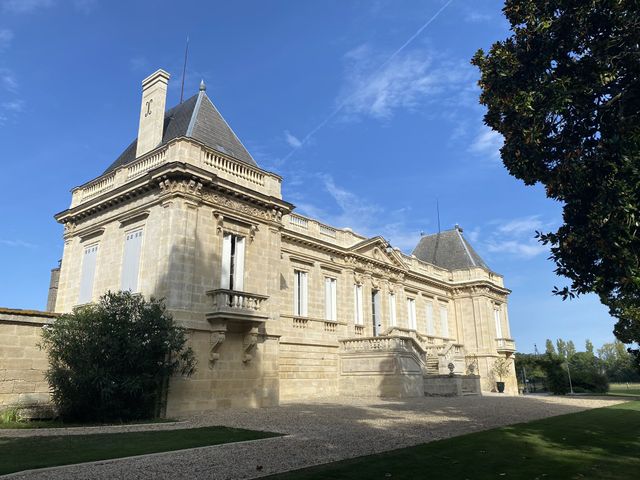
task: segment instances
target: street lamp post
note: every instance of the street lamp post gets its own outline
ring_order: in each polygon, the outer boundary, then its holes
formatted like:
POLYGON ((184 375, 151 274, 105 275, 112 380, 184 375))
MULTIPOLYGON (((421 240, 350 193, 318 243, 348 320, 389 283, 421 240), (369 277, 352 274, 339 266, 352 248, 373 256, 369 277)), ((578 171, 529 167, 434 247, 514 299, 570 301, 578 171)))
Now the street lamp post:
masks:
POLYGON ((569 379, 570 389, 570 394, 572 394, 573 396, 574 392, 572 386, 572 382, 570 372, 569 361, 567 358, 566 366, 567 364, 568 381, 569 379))

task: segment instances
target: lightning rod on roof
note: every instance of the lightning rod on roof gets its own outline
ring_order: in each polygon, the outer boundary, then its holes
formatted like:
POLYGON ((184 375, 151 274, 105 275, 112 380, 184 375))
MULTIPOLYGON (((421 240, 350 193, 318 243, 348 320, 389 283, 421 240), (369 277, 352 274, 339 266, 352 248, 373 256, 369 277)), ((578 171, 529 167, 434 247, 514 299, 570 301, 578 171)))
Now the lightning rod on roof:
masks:
POLYGON ((440 216, 439 207, 439 203, 438 199, 436 199, 437 215, 438 229, 438 233, 441 233, 440 216))
POLYGON ((187 35, 186 39, 186 43, 184 61, 182 79, 181 90, 180 99, 180 103, 183 103, 184 83, 185 83, 186 69, 188 54, 189 38, 187 35))

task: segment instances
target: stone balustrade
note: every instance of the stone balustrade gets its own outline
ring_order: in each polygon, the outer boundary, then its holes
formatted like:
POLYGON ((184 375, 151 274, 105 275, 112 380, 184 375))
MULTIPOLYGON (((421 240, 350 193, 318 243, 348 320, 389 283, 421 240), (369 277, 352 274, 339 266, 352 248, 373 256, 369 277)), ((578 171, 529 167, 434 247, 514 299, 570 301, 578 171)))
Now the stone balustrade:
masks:
POLYGON ((225 319, 253 320, 264 321, 268 316, 264 304, 268 296, 239 291, 222 289, 208 291, 207 294, 212 300, 212 310, 206 315, 208 320, 225 319))
POLYGON ((173 140, 167 144, 144 155, 134 161, 72 190, 72 196, 71 209, 100 195, 106 193, 140 177, 163 164, 174 162, 180 162, 190 164, 214 173, 219 177, 247 187, 262 191, 281 199, 281 177, 240 161, 204 146, 197 142, 182 138, 173 140))
POLYGON ((374 337, 369 337, 345 339, 339 341, 341 350, 345 352, 374 351, 403 351, 413 353, 424 363, 425 359, 425 352, 416 340, 410 337, 390 336, 376 336, 374 337))
POLYGON ((213 298, 214 309, 225 309, 230 308, 236 310, 260 311, 263 303, 268 297, 267 296, 238 291, 222 289, 212 290, 206 293, 213 298))
POLYGON ((502 353, 511 352, 515 352, 516 348, 515 346, 515 342, 513 339, 505 338, 496 338, 496 347, 497 351, 502 353))

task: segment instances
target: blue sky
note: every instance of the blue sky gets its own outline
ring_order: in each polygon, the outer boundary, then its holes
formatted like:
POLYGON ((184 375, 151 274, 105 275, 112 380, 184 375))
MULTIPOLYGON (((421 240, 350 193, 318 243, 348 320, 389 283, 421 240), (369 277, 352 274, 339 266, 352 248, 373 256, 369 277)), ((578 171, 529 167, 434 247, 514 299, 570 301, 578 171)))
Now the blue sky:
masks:
POLYGON ((141 79, 159 67, 171 72, 168 105, 178 103, 185 37, 191 37, 185 97, 196 93, 201 77, 207 82, 207 92, 262 168, 282 174, 284 198, 296 204, 299 212, 368 235, 380 234, 409 254, 422 232, 437 232, 436 198, 440 206, 442 229, 461 224, 465 234, 492 269, 504 275, 506 285, 513 290, 509 304, 512 333, 521 352, 532 352, 534 343, 543 350, 545 337, 573 339, 580 349, 588 337, 597 345, 612 340, 613 320, 593 296, 565 303, 549 292, 566 281, 555 276, 546 250, 534 241, 534 231, 556 228, 561 220, 561 205, 546 198, 541 186, 527 187, 507 174, 499 159, 500 137, 483 126, 476 71, 468 62, 475 51, 507 36, 508 26, 501 14, 500 0, 444 0, 204 1, 0 0, 0 126, 1 158, 0 191, 0 306, 43 309, 45 305, 50 271, 62 254, 62 229, 52 216, 70 205, 70 189, 95 177, 118 156, 137 134, 141 79))

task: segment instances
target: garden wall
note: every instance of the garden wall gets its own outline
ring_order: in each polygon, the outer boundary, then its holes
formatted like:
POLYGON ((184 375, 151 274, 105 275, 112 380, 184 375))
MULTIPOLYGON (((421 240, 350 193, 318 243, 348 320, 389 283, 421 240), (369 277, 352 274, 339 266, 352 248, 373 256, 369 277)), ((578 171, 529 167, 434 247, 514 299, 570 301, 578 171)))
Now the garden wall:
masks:
POLYGON ((48 366, 46 353, 36 346, 41 342, 41 333, 42 327, 53 320, 57 315, 49 312, 0 308, 0 409, 7 406, 35 407, 48 404, 50 399, 49 394, 49 387, 44 377, 44 373, 48 366))

